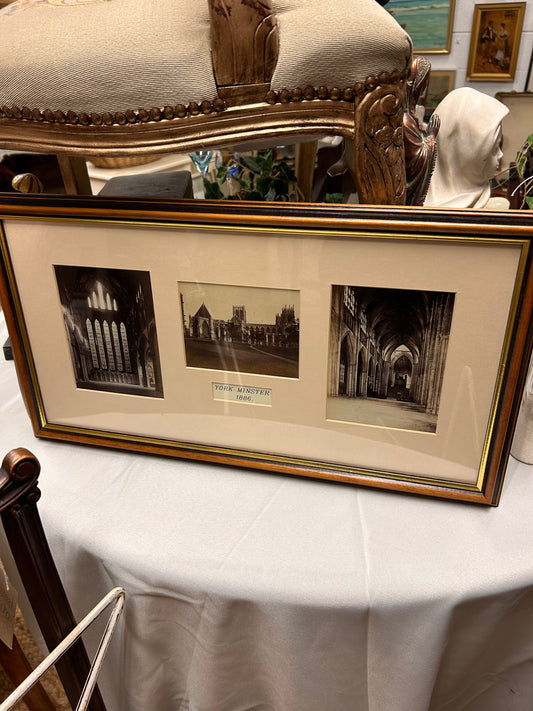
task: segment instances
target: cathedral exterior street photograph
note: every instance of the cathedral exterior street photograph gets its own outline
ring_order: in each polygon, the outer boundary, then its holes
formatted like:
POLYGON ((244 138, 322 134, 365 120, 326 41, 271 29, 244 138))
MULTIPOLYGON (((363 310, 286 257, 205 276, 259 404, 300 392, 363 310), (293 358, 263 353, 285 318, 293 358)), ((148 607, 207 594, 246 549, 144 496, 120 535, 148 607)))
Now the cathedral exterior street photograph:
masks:
POLYGON ((191 367, 269 375, 297 379, 299 366, 299 292, 280 289, 180 282, 179 289, 187 367, 191 367))
POLYGON ((332 290, 328 369, 327 419, 431 433, 436 431, 442 385, 454 303, 454 293, 333 285, 332 290))

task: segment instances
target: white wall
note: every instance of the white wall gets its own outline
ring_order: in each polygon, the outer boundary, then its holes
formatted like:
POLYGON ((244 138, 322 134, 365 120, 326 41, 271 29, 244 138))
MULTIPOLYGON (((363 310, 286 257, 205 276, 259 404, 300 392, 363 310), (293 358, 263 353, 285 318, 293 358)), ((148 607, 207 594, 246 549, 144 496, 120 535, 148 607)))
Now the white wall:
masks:
MULTIPOLYGON (((428 54, 427 56, 434 70, 456 70, 455 87, 469 86, 492 96, 499 91, 525 91, 528 71, 533 51, 533 2, 527 1, 516 72, 514 82, 483 82, 479 81, 471 82, 466 80, 466 75, 475 2, 474 0, 456 0, 452 40, 449 54, 428 54)), ((533 89, 531 80, 528 89, 533 89)), ((498 4, 508 0, 497 0, 498 4)))

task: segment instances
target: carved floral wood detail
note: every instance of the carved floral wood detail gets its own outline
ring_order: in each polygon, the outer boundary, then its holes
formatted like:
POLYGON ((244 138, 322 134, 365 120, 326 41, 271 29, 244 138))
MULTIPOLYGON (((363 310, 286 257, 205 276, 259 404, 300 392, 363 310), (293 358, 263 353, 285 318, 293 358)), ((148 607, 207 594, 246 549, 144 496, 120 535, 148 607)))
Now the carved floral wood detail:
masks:
POLYGON ((406 182, 403 134, 404 94, 402 85, 392 84, 378 87, 365 96, 356 110, 355 123, 355 143, 359 148, 354 153, 354 170, 362 202, 368 202, 371 195, 384 203, 389 203, 392 195, 394 204, 403 204, 405 200, 406 182))

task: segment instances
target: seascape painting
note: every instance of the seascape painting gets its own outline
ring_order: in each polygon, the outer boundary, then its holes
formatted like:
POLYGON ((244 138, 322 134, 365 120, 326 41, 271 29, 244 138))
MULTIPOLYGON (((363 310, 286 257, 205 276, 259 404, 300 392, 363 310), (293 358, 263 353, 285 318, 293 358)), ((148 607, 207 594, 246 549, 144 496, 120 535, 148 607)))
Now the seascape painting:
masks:
POLYGON ((415 51, 428 53, 449 52, 454 10, 454 0, 435 0, 434 2, 425 0, 390 0, 385 7, 408 33, 412 38, 415 51))

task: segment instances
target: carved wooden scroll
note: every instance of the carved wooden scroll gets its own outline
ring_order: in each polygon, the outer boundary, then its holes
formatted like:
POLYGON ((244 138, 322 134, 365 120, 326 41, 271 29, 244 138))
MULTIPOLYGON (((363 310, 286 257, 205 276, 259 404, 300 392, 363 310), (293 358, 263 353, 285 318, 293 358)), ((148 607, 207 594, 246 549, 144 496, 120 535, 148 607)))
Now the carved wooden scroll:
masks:
POLYGON ((263 100, 270 87, 270 81, 277 62, 279 45, 277 21, 272 9, 270 0, 209 0, 211 20, 211 39, 213 67, 219 95, 230 105, 234 103, 242 103, 243 99, 250 101, 263 100))
MULTIPOLYGON (((403 118, 405 102, 404 87, 401 83, 378 86, 366 95, 355 109, 355 149, 350 158, 350 164, 358 189, 361 202, 375 204, 405 204, 406 194, 406 181, 403 133, 403 118)), ((346 141, 347 147, 352 142, 346 141)))

